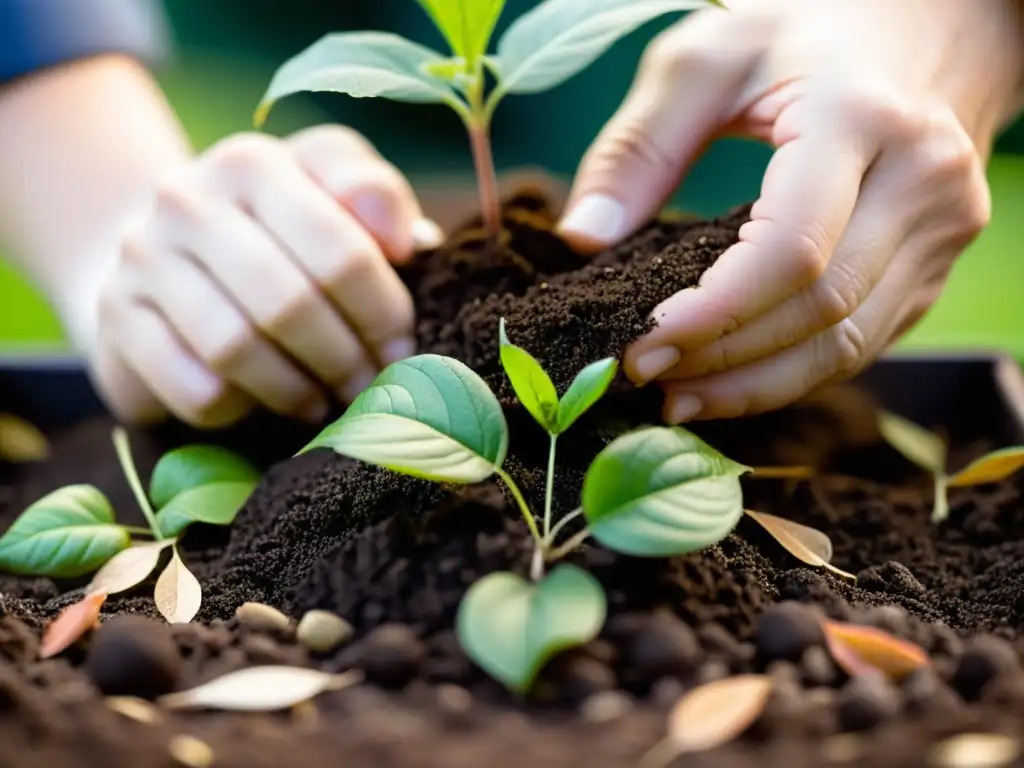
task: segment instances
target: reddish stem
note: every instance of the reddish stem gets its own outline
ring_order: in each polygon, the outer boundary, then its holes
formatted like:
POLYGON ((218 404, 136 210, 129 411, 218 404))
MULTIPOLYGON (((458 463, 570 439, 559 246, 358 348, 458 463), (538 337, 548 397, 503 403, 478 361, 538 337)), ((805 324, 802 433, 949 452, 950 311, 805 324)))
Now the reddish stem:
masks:
POLYGON ((496 238, 501 232, 501 215, 496 174, 489 135, 488 124, 472 125, 469 129, 473 157, 477 176, 484 223, 487 231, 496 238))

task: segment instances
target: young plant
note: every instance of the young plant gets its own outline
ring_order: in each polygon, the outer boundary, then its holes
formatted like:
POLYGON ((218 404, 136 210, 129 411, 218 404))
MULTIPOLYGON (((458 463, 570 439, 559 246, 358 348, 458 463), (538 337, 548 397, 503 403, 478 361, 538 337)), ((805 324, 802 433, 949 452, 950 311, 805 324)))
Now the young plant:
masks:
POLYGON ((563 562, 544 577, 544 564, 560 560, 591 535, 607 548, 635 556, 663 557, 691 552, 718 542, 735 527, 743 513, 739 476, 748 468, 730 460, 683 428, 653 427, 625 433, 601 450, 585 474, 581 506, 551 526, 554 440, 604 394, 618 366, 613 360, 602 360, 583 369, 560 399, 537 361, 509 342, 502 323, 499 339, 502 359, 520 401, 552 437, 542 529, 513 479, 503 468, 509 440, 507 422, 498 400, 476 373, 455 359, 429 354, 419 355, 388 366, 336 422, 330 425, 299 453, 322 447, 394 471, 438 482, 464 484, 480 482, 497 475, 507 487, 535 542, 530 582, 512 573, 491 573, 470 587, 460 606, 456 629, 464 649, 483 668, 512 690, 526 691, 547 659, 566 647, 587 642, 601 630, 607 608, 602 586, 587 572, 563 562), (555 538, 567 521, 583 516, 589 526, 558 547, 555 538))
POLYGON ((488 46, 506 0, 418 0, 444 37, 451 51, 448 56, 391 33, 368 31, 328 34, 278 68, 256 112, 255 123, 261 127, 276 100, 303 91, 344 93, 354 97, 382 97, 405 102, 447 104, 460 116, 469 134, 485 225, 495 236, 501 229, 500 204, 490 141, 490 125, 496 107, 506 95, 542 92, 557 86, 587 67, 623 36, 660 15, 722 4, 716 0, 545 0, 512 23, 497 44, 497 53, 488 56, 488 46), (487 93, 487 73, 494 79, 494 87, 487 93))
POLYGON ((186 612, 180 609, 164 610, 168 604, 195 605, 198 586, 179 574, 186 569, 175 544, 189 525, 196 522, 228 526, 260 480, 258 471, 237 455, 216 446, 190 445, 168 452, 157 462, 151 478, 148 498, 132 459, 127 434, 121 427, 113 431, 114 446, 127 481, 150 527, 138 528, 117 524, 112 505, 99 489, 91 485, 77 484, 56 490, 29 506, 0 539, 0 569, 16 574, 71 578, 97 571, 86 590, 87 594, 112 594, 130 589, 148 577, 157 566, 164 549, 172 549, 172 559, 157 585, 158 607, 169 620, 179 620, 186 612), (173 601, 166 597, 170 590, 176 596, 173 601), (169 571, 177 576, 164 578, 169 571), (139 535, 153 540, 138 540, 139 535))
POLYGON ((949 515, 948 489, 974 486, 998 482, 1005 479, 1024 467, 1024 446, 1013 446, 993 451, 977 459, 964 468, 951 475, 947 474, 948 446, 940 436, 909 420, 892 412, 882 411, 878 417, 879 430, 885 440, 911 462, 931 473, 934 483, 934 502, 932 518, 933 522, 943 522, 949 515))

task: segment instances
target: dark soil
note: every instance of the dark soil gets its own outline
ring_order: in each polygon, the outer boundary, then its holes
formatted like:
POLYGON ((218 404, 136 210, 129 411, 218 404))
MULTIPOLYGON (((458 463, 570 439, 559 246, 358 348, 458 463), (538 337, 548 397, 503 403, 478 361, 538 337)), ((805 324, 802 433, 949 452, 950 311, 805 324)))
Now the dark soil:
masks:
MULTIPOLYGON (((196 526, 183 543, 187 559, 204 586, 204 604, 197 623, 172 627, 119 613, 155 617, 151 583, 107 601, 102 628, 55 660, 36 661, 40 626, 81 595, 82 583, 2 577, 4 614, 0 621, 0 766, 174 766, 170 744, 175 735, 192 734, 212 746, 216 766, 633 766, 664 735, 666 712, 682 693, 700 683, 741 672, 768 671, 777 681, 766 711, 739 741, 677 762, 691 766, 940 765, 928 759, 936 740, 973 729, 1018 734, 1024 719, 1024 638, 1024 506, 1020 481, 953 493, 950 522, 932 525, 929 482, 878 439, 872 396, 855 386, 827 390, 783 412, 726 424, 704 423, 694 429, 734 458, 755 465, 812 464, 822 471, 812 482, 745 479, 746 506, 812 524, 833 538, 836 565, 859 576, 856 585, 798 562, 748 519, 717 547, 672 560, 628 558, 588 544, 570 558, 600 579, 609 597, 609 616, 600 638, 549 663, 530 698, 515 699, 473 665, 460 650, 452 628, 456 607, 469 584, 499 568, 527 572, 529 535, 499 486, 489 482, 455 491, 398 476, 320 451, 274 464, 230 530, 196 526), (249 664, 311 664, 333 671, 360 668, 366 683, 316 698, 316 710, 270 715, 211 713, 167 716, 157 724, 136 723, 102 706, 101 691, 151 697, 249 664), (934 663, 897 685, 847 677, 826 653, 818 621, 823 615, 882 627, 927 649, 934 663), (293 630, 255 630, 233 615, 246 600, 267 603, 296 618, 313 608, 332 610, 351 623, 355 637, 334 652, 313 655, 296 642, 293 630)), ((517 405, 498 365, 496 336, 499 318, 505 317, 511 338, 540 358, 561 391, 584 364, 615 354, 649 328, 648 311, 696 279, 735 238, 747 209, 715 221, 654 224, 625 244, 588 262, 572 253, 547 231, 550 216, 539 201, 526 197, 508 211, 509 247, 490 249, 471 229, 447 249, 424 255, 403 273, 417 301, 421 350, 458 357, 483 375, 505 404, 513 437, 507 468, 539 508, 546 438, 517 405)), ((109 446, 110 423, 101 419, 56 437, 54 461, 7 475, 14 488, 0 508, 5 528, 28 502, 64 483, 93 481, 112 496, 123 520, 138 518, 109 446)), ((657 421, 661 395, 621 382, 560 444, 556 515, 575 509, 584 470, 595 454, 623 427, 657 421)), ((134 435, 138 461, 145 474, 163 448, 183 438, 173 430, 134 435)), ((277 456, 288 456, 302 443, 293 435, 273 441, 277 456)), ((966 460, 987 446, 963 445, 955 461, 966 460)))

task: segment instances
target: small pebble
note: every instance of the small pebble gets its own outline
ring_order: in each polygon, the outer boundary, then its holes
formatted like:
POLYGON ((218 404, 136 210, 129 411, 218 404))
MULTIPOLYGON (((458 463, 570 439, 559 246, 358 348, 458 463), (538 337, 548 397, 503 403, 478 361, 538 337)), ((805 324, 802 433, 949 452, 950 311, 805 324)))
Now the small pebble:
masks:
POLYGON ((960 702, 955 692, 950 689, 930 665, 916 670, 906 677, 901 684, 905 707, 910 713, 940 712, 948 712, 957 708, 960 702))
POLYGON ((640 683, 651 683, 666 675, 687 675, 695 669, 701 657, 701 650, 693 631, 677 617, 666 614, 655 614, 642 617, 632 633, 627 637, 621 650, 621 660, 623 667, 628 668, 640 683))
POLYGON ((813 646, 806 649, 801 657, 800 666, 803 681, 813 686, 826 686, 834 684, 838 677, 838 671, 835 664, 823 646, 813 646))
POLYGON ((138 615, 120 615, 102 624, 95 634, 85 661, 85 671, 94 684, 107 696, 135 696, 145 699, 153 699, 172 690, 176 685, 183 666, 182 660, 166 624, 138 615))
POLYGON ((1014 762, 1021 755, 1021 745, 1018 739, 1006 734, 984 733, 968 733, 955 736, 935 745, 929 754, 929 765, 935 768, 1002 768, 1014 762))
POLYGON ((617 682, 615 674, 608 665, 580 652, 570 652, 557 659, 553 664, 549 674, 558 688, 558 694, 562 699, 575 703, 579 702, 599 692, 615 689, 617 682))
POLYGON ((839 724, 844 731, 862 731, 869 730, 900 712, 901 703, 898 691, 882 676, 869 675, 851 679, 839 692, 837 703, 839 724))
POLYGON ((357 657, 368 681, 389 688, 402 688, 416 676, 420 666, 426 656, 426 648, 414 630, 406 625, 396 623, 382 624, 368 634, 359 645, 357 657))
POLYGON ((436 693, 439 705, 448 712, 459 713, 465 713, 471 709, 473 702, 473 695, 467 690, 459 686, 451 684, 442 684, 437 687, 436 693))
POLYGON ((291 627, 291 619, 276 608, 261 603, 247 602, 236 608, 235 614, 240 623, 256 631, 273 631, 288 632, 291 627))
POLYGON ((728 677, 730 673, 729 667, 721 660, 714 659, 707 662, 700 667, 694 677, 694 686, 706 684, 712 682, 728 677))
POLYGON ((580 707, 580 716, 586 723, 605 723, 622 717, 634 708, 634 704, 628 695, 618 690, 608 690, 593 694, 584 699, 580 707))
POLYGON ((968 641, 963 653, 959 659, 953 679, 953 685, 968 702, 980 698, 986 686, 998 675, 1019 672, 1019 664, 1017 655, 1012 645, 1006 641, 991 635, 981 635, 968 641))
POLYGON ((297 630, 297 639, 311 650, 318 653, 329 653, 342 644, 348 642, 354 636, 354 630, 351 624, 341 617, 329 611, 313 610, 306 613, 299 623, 297 630))
POLYGON ((128 718, 144 724, 154 724, 161 719, 161 711, 149 701, 133 696, 109 696, 105 698, 105 705, 112 710, 128 718))
POLYGON ((822 747, 822 757, 828 763, 838 764, 854 762, 861 758, 867 750, 863 737, 852 734, 837 734, 826 739, 822 747))
POLYGON ((172 738, 168 745, 168 750, 172 758, 180 764, 189 768, 210 768, 214 763, 214 754, 209 745, 195 737, 187 735, 177 735, 172 738))
POLYGON ((865 623, 879 628, 899 636, 904 637, 910 634, 910 623, 908 614, 902 607, 890 604, 871 608, 865 613, 865 623))
POLYGON ((255 665, 270 664, 283 664, 285 660, 285 651, 283 647, 268 636, 258 634, 244 637, 241 642, 241 647, 250 662, 255 665))
POLYGON ((788 601, 773 606, 764 612, 758 620, 756 631, 756 642, 759 653, 766 659, 781 659, 798 660, 809 647, 823 643, 824 637, 819 618, 815 611, 802 603, 788 601))
POLYGON ((685 686, 679 679, 669 676, 657 680, 651 688, 650 695, 650 700, 655 706, 666 709, 672 707, 684 694, 686 690, 685 686))

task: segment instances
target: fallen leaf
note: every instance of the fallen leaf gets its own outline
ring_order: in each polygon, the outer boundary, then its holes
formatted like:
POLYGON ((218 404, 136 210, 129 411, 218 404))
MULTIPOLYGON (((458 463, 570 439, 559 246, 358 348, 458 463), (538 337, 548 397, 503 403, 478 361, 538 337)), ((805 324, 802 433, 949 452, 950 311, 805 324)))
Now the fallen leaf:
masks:
POLYGON ((828 536, 817 529, 769 514, 745 510, 746 514, 757 522, 790 553, 803 562, 816 567, 823 567, 847 579, 856 580, 856 576, 831 565, 830 561, 833 555, 833 546, 828 536))
POLYGON ((355 671, 339 674, 331 674, 308 668, 276 665, 267 665, 248 668, 229 673, 189 690, 168 694, 158 699, 158 703, 172 709, 191 709, 202 708, 241 711, 271 711, 291 708, 326 691, 344 688, 362 681, 362 673, 355 671))
POLYGON ((138 722, 148 724, 154 724, 160 720, 161 713, 150 701, 133 696, 109 696, 105 698, 105 705, 113 711, 138 722))
POLYGON ((107 596, 105 592, 88 593, 82 600, 63 609, 53 622, 49 624, 44 632, 40 646, 40 658, 45 659, 56 655, 68 647, 97 625, 101 608, 107 596))
POLYGON ((827 646, 834 659, 850 676, 861 676, 865 674, 881 673, 898 682, 914 671, 930 664, 930 657, 919 645, 898 638, 878 628, 827 620, 822 623, 827 646))
POLYGON ((724 744, 738 737, 757 720, 764 710, 772 691, 773 682, 770 676, 750 674, 729 677, 699 686, 682 697, 674 706, 668 715, 668 731, 666 739, 649 752, 640 765, 646 768, 664 766, 680 754, 704 751, 724 744))
POLYGON ((48 440, 38 428, 24 419, 9 413, 0 413, 0 460, 12 463, 25 463, 43 461, 50 455, 50 445, 48 440))
POLYGON ((178 551, 174 547, 171 561, 160 575, 155 586, 154 597, 158 610, 171 623, 189 623, 199 611, 202 599, 201 585, 181 559, 178 551))
POLYGON ((964 487, 998 482, 1015 473, 1024 466, 1024 447, 1012 447, 992 452, 976 460, 949 478, 946 483, 947 487, 964 487))
POLYGON ((97 571, 88 587, 88 591, 105 591, 109 594, 115 594, 130 589, 146 579, 157 565, 163 550, 174 543, 174 539, 163 540, 134 545, 120 552, 113 557, 97 571))
POLYGON ((878 415, 878 428, 884 440, 911 462, 935 474, 944 474, 947 455, 947 447, 943 439, 926 428, 899 415, 888 411, 881 411, 878 415))
POLYGON ((1021 754, 1021 744, 1017 738, 1009 734, 987 733, 962 733, 945 740, 933 746, 929 758, 929 765, 939 768, 1002 768, 1013 763, 1021 754))
POLYGON ((168 745, 168 752, 175 761, 188 768, 210 768, 214 763, 214 754, 212 749, 208 744, 193 736, 182 734, 173 737, 168 745))
POLYGON ((816 476, 816 471, 814 467, 810 466, 768 466, 764 467, 752 467, 750 474, 752 477, 765 479, 809 479, 816 476))

